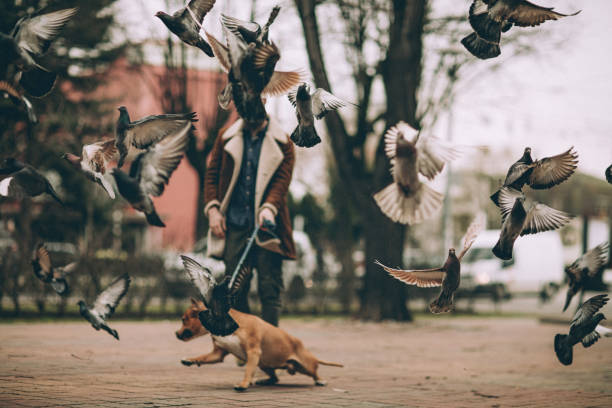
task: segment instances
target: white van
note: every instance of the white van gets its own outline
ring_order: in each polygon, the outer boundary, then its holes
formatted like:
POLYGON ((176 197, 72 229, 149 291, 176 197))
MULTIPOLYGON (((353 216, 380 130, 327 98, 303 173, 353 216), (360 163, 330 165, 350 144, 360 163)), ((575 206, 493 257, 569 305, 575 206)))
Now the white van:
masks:
POLYGON ((563 250, 560 234, 556 231, 552 231, 519 237, 514 244, 513 260, 503 261, 494 256, 491 249, 495 246, 500 234, 500 230, 486 230, 479 235, 461 265, 461 287, 466 290, 475 289, 485 289, 489 287, 502 287, 507 294, 539 292, 547 282, 562 282, 564 273, 563 250))

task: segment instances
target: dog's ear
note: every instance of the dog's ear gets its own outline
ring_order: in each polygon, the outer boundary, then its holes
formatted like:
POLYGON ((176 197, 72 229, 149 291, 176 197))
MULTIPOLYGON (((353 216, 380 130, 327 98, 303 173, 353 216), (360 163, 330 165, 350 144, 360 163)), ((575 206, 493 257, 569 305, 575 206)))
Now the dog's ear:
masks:
POLYGON ((199 305, 198 301, 196 300, 192 297, 190 299, 193 306, 198 307, 199 305))

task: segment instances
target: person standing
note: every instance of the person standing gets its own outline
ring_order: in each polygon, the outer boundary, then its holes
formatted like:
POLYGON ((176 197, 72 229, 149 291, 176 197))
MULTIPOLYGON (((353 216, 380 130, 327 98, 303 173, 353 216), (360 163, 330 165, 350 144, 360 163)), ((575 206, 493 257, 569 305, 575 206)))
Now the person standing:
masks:
MULTIPOLYGON (((240 119, 217 137, 210 155, 204 186, 205 213, 209 220, 207 255, 224 261, 227 276, 233 272, 255 226, 260 225, 267 219, 276 225, 275 233, 279 238, 257 239, 249 255, 248 262, 258 273, 258 294, 261 302, 262 318, 277 327, 281 305, 280 296, 283 288, 282 263, 283 259, 295 259, 296 255, 287 203, 287 196, 295 160, 294 145, 276 121, 268 117, 264 122, 253 124, 240 119)), ((235 309, 249 314, 248 297, 250 278, 236 296, 235 309)))

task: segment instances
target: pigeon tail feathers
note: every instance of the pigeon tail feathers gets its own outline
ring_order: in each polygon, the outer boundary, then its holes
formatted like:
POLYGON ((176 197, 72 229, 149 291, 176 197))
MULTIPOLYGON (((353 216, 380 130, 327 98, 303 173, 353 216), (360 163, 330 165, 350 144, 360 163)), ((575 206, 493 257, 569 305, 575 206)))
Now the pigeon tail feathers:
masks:
POLYGON ((423 183, 414 196, 407 196, 396 183, 393 183, 374 195, 375 201, 383 213, 393 221, 405 224, 414 225, 432 217, 441 207, 443 202, 443 195, 423 183))
POLYGON ((57 74, 46 70, 41 67, 36 67, 31 70, 23 72, 19 81, 22 87, 32 96, 40 98, 48 94, 52 89, 56 81, 57 74))
POLYGON ((200 311, 198 315, 199 319, 202 324, 212 335, 221 336, 227 336, 233 333, 237 330, 239 326, 235 321, 230 315, 226 313, 221 316, 217 317, 208 309, 200 311))
POLYGON ((314 125, 308 126, 304 126, 298 125, 290 137, 293 142, 298 146, 303 147, 312 147, 316 145, 321 142, 321 140, 316 131, 314 125))
POLYGON ((447 293, 444 291, 442 291, 438 298, 431 303, 429 307, 431 312, 436 314, 443 313, 451 312, 455 310, 455 307, 453 303, 453 293, 447 293))
POLYGON ((501 53, 499 45, 494 43, 489 42, 479 37, 477 33, 473 32, 473 33, 463 38, 461 42, 466 49, 473 55, 478 58, 483 60, 498 57, 501 53))
POLYGON ((492 250, 492 251, 497 258, 504 260, 511 260, 512 258, 512 246, 506 247, 506 248, 502 245, 500 240, 498 240, 495 246, 492 250))
POLYGON ((571 365, 573 360, 573 347, 567 342, 568 335, 562 334, 557 334, 554 339, 554 346, 555 352, 560 362, 565 365, 571 365))
POLYGON ((161 227, 165 227, 165 225, 154 209, 151 213, 145 213, 146 219, 149 224, 154 226, 161 227))

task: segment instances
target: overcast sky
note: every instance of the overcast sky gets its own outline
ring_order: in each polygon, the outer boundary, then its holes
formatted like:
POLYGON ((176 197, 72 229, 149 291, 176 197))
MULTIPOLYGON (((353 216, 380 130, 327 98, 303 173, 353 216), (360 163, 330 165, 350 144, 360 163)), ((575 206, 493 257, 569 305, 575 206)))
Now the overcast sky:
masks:
MULTIPOLYGON (((559 153, 574 145, 580 154, 580 171, 602 178, 604 169, 612 163, 612 112, 610 100, 612 93, 611 43, 612 33, 609 17, 612 13, 612 2, 608 0, 591 0, 587 2, 574 0, 537 0, 538 5, 555 6, 557 11, 568 13, 582 8, 582 12, 577 16, 546 23, 540 28, 515 30, 538 30, 542 32, 531 37, 538 51, 533 55, 509 58, 502 39, 502 55, 498 61, 479 61, 473 66, 484 73, 468 84, 463 84, 453 107, 453 139, 456 143, 489 145, 495 152, 510 149, 518 159, 527 144, 533 148, 535 158, 559 153), (499 61, 503 62, 501 69, 491 72, 484 68, 499 61)), ((264 21, 273 4, 280 3, 284 8, 271 33, 273 40, 281 47, 282 57, 279 66, 309 68, 300 24, 290 1, 258 0, 258 20, 264 21)), ((130 36, 137 39, 166 36, 165 26, 153 15, 157 10, 174 11, 166 9, 164 0, 120 0, 120 21, 127 25, 130 36)), ((342 80, 348 73, 341 44, 326 43, 326 57, 334 84, 334 92, 350 99, 354 90, 346 88, 351 82, 342 80)), ((214 12, 205 19, 204 26, 219 37, 221 31, 217 14, 223 11, 245 19, 250 14, 250 0, 217 1, 214 12)), ((295 120, 288 104, 284 99, 270 102, 269 108, 280 117, 287 131, 291 131, 295 120)), ((470 1, 432 0, 436 13, 442 8, 468 9, 470 1)), ((449 126, 444 115, 432 131, 445 138, 449 126)), ((196 64, 202 67, 212 67, 210 59, 199 57, 196 64)), ((466 18, 465 33, 471 32, 466 18)), ((329 28, 322 17, 323 31, 329 28)), ((170 0, 174 7, 182 2, 170 0)), ((499 165, 507 166, 511 161, 499 165)))

